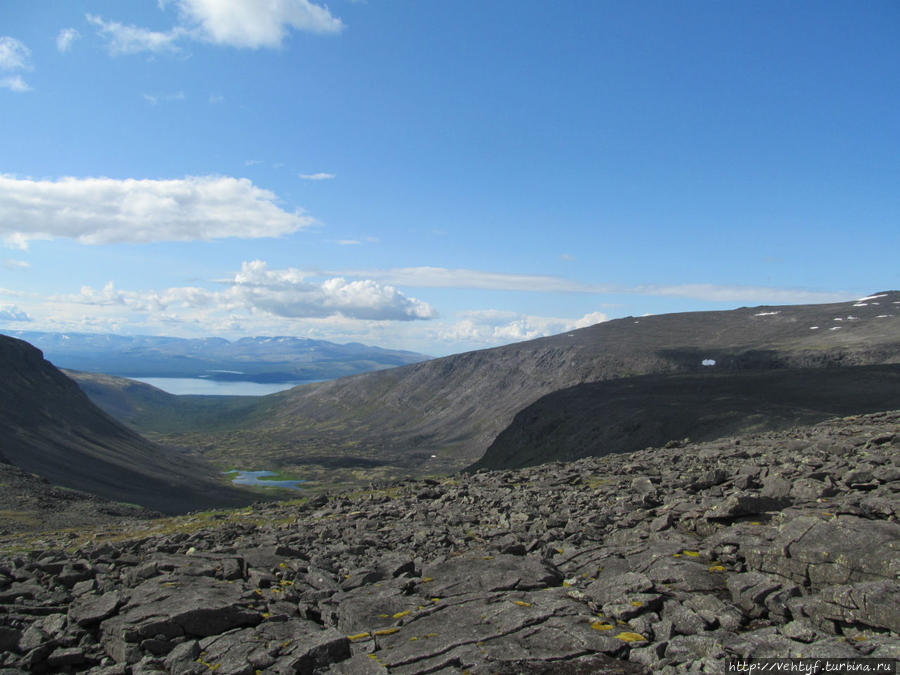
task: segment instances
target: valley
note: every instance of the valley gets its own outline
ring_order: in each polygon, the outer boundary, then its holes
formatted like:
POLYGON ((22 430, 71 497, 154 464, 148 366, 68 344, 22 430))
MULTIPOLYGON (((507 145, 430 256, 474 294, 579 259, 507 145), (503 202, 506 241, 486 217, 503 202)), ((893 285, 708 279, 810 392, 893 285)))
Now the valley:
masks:
POLYGON ((558 442, 536 430, 526 464, 637 449, 701 433, 702 439, 820 421, 836 415, 889 409, 897 406, 896 366, 900 359, 900 292, 885 292, 868 302, 750 308, 617 319, 555 336, 307 385, 259 398, 175 397, 131 381, 78 373, 72 375, 99 406, 156 442, 194 452, 224 470, 231 468, 277 470, 309 481, 307 489, 313 490, 406 476, 446 475, 469 466, 503 468, 524 465, 513 449, 507 462, 497 462, 498 453, 482 459, 504 431, 535 404, 543 420, 557 399, 566 413, 568 441, 558 442), (587 401, 606 396, 610 404, 602 409, 587 401))

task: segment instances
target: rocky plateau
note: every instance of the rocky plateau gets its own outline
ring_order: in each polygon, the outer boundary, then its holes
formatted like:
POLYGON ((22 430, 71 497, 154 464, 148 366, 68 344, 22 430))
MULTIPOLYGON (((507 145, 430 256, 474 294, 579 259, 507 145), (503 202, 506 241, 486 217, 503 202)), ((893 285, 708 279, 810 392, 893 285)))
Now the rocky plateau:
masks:
POLYGON ((321 673, 642 673, 723 672, 734 659, 761 657, 900 658, 900 501, 900 410, 841 418, 809 426, 698 443, 672 442, 663 447, 504 471, 482 471, 438 479, 410 479, 287 502, 38 534, 7 535, 0 540, 0 673, 188 674, 321 673))

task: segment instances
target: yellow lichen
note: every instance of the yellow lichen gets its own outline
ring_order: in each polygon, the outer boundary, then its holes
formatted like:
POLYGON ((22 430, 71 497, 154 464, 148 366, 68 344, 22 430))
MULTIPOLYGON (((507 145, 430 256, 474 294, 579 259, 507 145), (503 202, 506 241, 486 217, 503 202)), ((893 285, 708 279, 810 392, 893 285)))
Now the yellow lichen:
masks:
POLYGON ((700 556, 699 552, 696 551, 684 550, 681 552, 686 556, 695 558, 700 556))
POLYGON ((410 614, 410 610, 404 610, 406 611, 401 611, 393 614, 392 618, 397 619, 401 618, 410 614))
POLYGON ((397 627, 390 627, 392 628, 387 628, 375 631, 371 634, 374 636, 385 636, 393 634, 399 631, 401 629, 397 627))
POLYGON ((598 621, 594 621, 596 622, 591 623, 591 628, 599 631, 612 630, 614 627, 610 624, 604 622, 598 621))
POLYGON ((356 641, 364 639, 369 637, 371 635, 367 632, 364 632, 356 634, 346 636, 348 640, 352 641, 356 641))
POLYGON ((512 600, 513 604, 524 607, 530 607, 531 603, 525 601, 517 600, 512 600))
POLYGON ((623 632, 613 636, 617 639, 627 642, 631 642, 646 641, 645 637, 638 633, 632 632, 623 632))
POLYGON ((428 583, 434 581, 434 579, 430 577, 424 577, 421 579, 421 583, 428 583))
POLYGON ((643 606, 643 602, 639 601, 631 601, 630 604, 634 607, 641 607, 643 606))
POLYGON ((726 568, 722 565, 713 565, 708 568, 709 572, 724 572, 726 568))

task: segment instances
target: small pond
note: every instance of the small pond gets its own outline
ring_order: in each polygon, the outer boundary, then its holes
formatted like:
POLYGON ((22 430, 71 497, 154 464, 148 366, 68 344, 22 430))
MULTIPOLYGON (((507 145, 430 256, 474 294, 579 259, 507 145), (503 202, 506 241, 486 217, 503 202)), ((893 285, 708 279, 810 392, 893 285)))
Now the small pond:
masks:
POLYGON ((231 470, 233 471, 223 472, 227 475, 235 474, 231 480, 232 484, 240 486, 267 487, 271 488, 275 487, 289 489, 300 490, 300 484, 307 481, 299 480, 273 480, 266 477, 279 475, 275 472, 271 471, 247 471, 231 470))

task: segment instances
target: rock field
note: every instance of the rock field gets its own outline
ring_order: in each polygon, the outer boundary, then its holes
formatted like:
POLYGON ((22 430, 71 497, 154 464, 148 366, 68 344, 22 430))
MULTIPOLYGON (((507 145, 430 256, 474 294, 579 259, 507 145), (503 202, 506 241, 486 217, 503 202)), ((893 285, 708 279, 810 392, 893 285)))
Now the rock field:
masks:
POLYGON ((811 427, 697 444, 669 443, 667 447, 523 469, 372 486, 371 490, 140 523, 0 540, 0 675, 16 673, 347 673, 635 673, 724 672, 730 659, 753 657, 900 657, 900 411, 833 420, 811 427))

